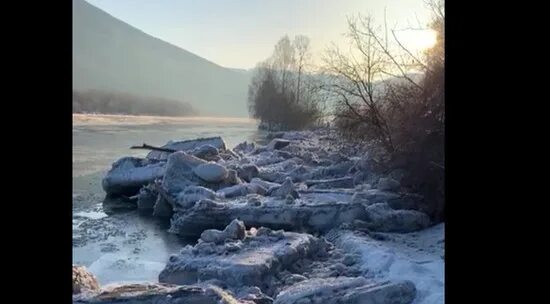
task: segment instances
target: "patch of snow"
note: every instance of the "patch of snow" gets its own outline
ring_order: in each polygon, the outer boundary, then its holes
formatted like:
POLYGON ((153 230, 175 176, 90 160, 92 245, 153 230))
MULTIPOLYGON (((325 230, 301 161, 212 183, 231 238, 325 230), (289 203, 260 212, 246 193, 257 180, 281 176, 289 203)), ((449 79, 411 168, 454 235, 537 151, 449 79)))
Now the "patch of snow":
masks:
POLYGON ((92 211, 84 212, 86 211, 82 211, 80 212, 74 213, 73 216, 75 216, 93 219, 100 219, 108 216, 103 212, 92 211))
POLYGON ((383 280, 411 280, 417 288, 417 296, 412 304, 437 304, 444 303, 444 249, 444 224, 440 224, 418 232, 405 234, 384 234, 390 236, 388 241, 379 241, 352 231, 334 231, 326 237, 346 252, 359 254, 361 258, 361 269, 366 277, 383 280))

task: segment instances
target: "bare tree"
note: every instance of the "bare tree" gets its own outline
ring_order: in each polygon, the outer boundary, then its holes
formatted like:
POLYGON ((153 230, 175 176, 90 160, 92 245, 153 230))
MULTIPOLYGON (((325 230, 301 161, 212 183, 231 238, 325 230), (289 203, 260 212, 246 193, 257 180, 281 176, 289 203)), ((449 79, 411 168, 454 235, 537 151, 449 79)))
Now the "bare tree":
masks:
POLYGON ((444 208, 444 135, 445 131, 444 66, 444 1, 432 0, 428 3, 433 12, 433 20, 428 26, 437 33, 437 43, 423 54, 416 54, 407 48, 399 39, 397 29, 390 30, 389 35, 374 23, 371 17, 361 15, 348 19, 348 34, 350 50, 346 52, 334 45, 326 51, 324 58, 324 71, 330 81, 322 87, 330 94, 335 103, 335 124, 342 134, 350 138, 364 140, 384 148, 384 162, 382 166, 388 170, 399 167, 407 170, 409 174, 404 183, 422 193, 427 198, 429 213, 436 218, 440 218, 444 208))
POLYGON ((395 141, 394 116, 399 115, 397 108, 402 110, 403 98, 399 97, 406 90, 411 101, 422 102, 410 96, 427 96, 425 79, 437 72, 434 68, 443 67, 444 47, 442 41, 444 14, 442 1, 430 0, 429 4, 434 12, 435 18, 430 26, 438 32, 438 43, 424 56, 420 56, 412 52, 398 39, 397 30, 391 30, 391 41, 388 41, 387 30, 385 26, 383 35, 380 27, 376 25, 371 17, 359 15, 348 19, 348 31, 347 36, 350 42, 350 50, 346 54, 338 47, 334 45, 325 52, 324 63, 324 71, 331 79, 328 85, 323 86, 327 91, 332 93, 337 105, 337 115, 349 120, 354 119, 358 121, 352 125, 368 125, 365 136, 377 139, 383 144, 388 151, 392 152, 400 148, 395 141), (416 71, 424 75, 422 79, 414 76, 416 71), (434 60, 441 63, 435 65, 434 60), (398 89, 397 85, 404 86, 398 89))
POLYGON ((298 129, 313 125, 322 117, 320 113, 321 109, 317 100, 323 100, 319 87, 311 76, 307 74, 310 59, 309 38, 302 36, 296 36, 292 42, 288 36, 284 36, 276 44, 272 56, 258 66, 249 87, 249 111, 252 116, 259 119, 270 128, 274 126, 287 129, 298 129))
POLYGON ((303 72, 306 67, 306 65, 310 59, 310 48, 309 50, 310 41, 308 37, 303 35, 299 35, 294 38, 293 44, 297 54, 297 63, 296 61, 298 75, 296 95, 297 101, 295 102, 299 103, 301 94, 300 88, 302 75, 303 72))
POLYGON ((282 38, 281 38, 275 46, 274 52, 271 58, 273 64, 273 68, 280 74, 281 88, 283 94, 285 94, 287 89, 289 85, 289 77, 295 64, 295 50, 293 46, 289 37, 286 35, 282 38))
POLYGON ((387 122, 382 112, 382 105, 378 93, 375 89, 375 82, 383 80, 383 76, 388 74, 389 59, 385 51, 384 42, 379 38, 378 29, 374 28, 372 18, 360 16, 348 19, 348 32, 347 36, 350 40, 351 50, 348 54, 343 54, 339 47, 334 45, 328 49, 324 57, 325 71, 332 80, 325 86, 326 90, 334 94, 340 105, 340 109, 345 106, 346 110, 339 113, 347 116, 352 115, 357 120, 373 126, 372 130, 373 134, 367 134, 380 140, 388 150, 393 151, 394 147, 387 122))

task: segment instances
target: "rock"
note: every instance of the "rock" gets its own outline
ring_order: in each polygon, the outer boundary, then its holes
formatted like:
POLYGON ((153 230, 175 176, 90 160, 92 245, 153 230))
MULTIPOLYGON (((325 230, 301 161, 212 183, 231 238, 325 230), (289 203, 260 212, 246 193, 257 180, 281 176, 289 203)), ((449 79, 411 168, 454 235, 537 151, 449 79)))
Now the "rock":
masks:
POLYGON ((318 180, 309 180, 305 181, 305 184, 309 187, 317 189, 341 188, 353 188, 355 187, 353 178, 351 177, 343 177, 341 178, 330 179, 318 180))
POLYGON ((150 183, 157 179, 162 177, 165 173, 165 163, 162 162, 152 163, 146 160, 134 157, 123 157, 112 164, 112 168, 108 171, 106 175, 102 180, 102 185, 103 189, 107 194, 118 195, 132 196, 139 192, 141 187, 150 183))
POLYGON ((140 283, 136 284, 113 285, 102 289, 101 292, 86 296, 73 296, 73 303, 78 304, 90 303, 105 304, 125 303, 138 304, 148 304, 152 303, 159 304, 181 304, 185 303, 194 304, 217 304, 221 303, 252 304, 252 302, 238 300, 233 296, 227 292, 216 286, 203 284, 199 285, 179 286, 169 284, 155 283, 140 283))
POLYGON ((216 183, 222 182, 227 176, 228 172, 226 168, 218 164, 214 163, 207 163, 196 166, 193 171, 198 177, 207 182, 216 183))
POLYGON ((400 183, 397 181, 393 179, 388 177, 389 178, 380 178, 378 182, 377 189, 381 190, 382 191, 394 191, 394 192, 398 191, 400 187, 400 183))
POLYGON ((91 292, 96 291, 100 289, 99 283, 93 274, 88 271, 85 266, 72 265, 72 270, 73 290, 73 294, 79 294, 85 292, 91 292))
POLYGON ((368 228, 371 230, 381 232, 394 232, 405 233, 417 231, 427 228, 430 224, 430 218, 425 213, 413 210, 395 210, 385 203, 379 203, 368 206, 365 210, 367 215, 364 221, 368 223, 368 228))
POLYGON ((239 177, 247 182, 251 182, 252 179, 258 176, 259 172, 259 170, 257 166, 250 164, 248 164, 238 168, 237 171, 239 177))
POLYGON ((288 140, 283 139, 275 138, 267 145, 267 149, 272 151, 273 150, 278 150, 283 148, 289 145, 291 142, 288 140))
POLYGON ((288 304, 311 303, 336 304, 341 303, 372 304, 408 304, 412 302, 416 296, 416 289, 413 283, 409 281, 387 282, 370 282, 363 277, 338 277, 336 278, 327 278, 323 279, 319 278, 306 280, 292 286, 280 292, 275 299, 273 304, 288 304))
MULTIPOLYGON (((190 140, 178 141, 170 141, 161 148, 173 149, 179 151, 190 152, 202 146, 210 146, 215 148, 218 150, 226 150, 226 145, 222 138, 218 136, 219 137, 202 138, 190 140)), ((163 160, 168 158, 171 153, 167 152, 157 151, 152 151, 147 154, 147 159, 158 159, 163 160)))
POLYGON ((249 227, 269 227, 275 229, 281 229, 298 231, 325 232, 344 223, 350 223, 355 219, 362 219, 366 218, 365 207, 361 204, 353 204, 346 202, 336 202, 332 201, 292 204, 286 204, 284 199, 277 199, 269 197, 259 206, 248 204, 230 202, 214 205, 202 205, 200 200, 194 207, 183 212, 178 212, 172 217, 170 232, 189 237, 197 236, 207 229, 223 229, 236 217, 249 227))
POLYGON ((230 252, 224 251, 225 246, 212 243, 201 243, 197 244, 193 249, 187 247, 180 251, 179 255, 169 261, 159 276, 159 282, 177 284, 189 284, 212 279, 216 279, 224 282, 229 286, 237 287, 246 286, 261 286, 279 272, 289 267, 294 263, 318 251, 325 250, 323 241, 308 234, 289 232, 276 232, 260 235, 260 229, 255 237, 248 237, 243 240, 240 250, 230 252))
POLYGON ((294 185, 292 182, 291 178, 287 177, 282 185, 278 187, 274 187, 269 190, 268 191, 267 195, 277 197, 286 198, 288 194, 295 198, 299 198, 299 195, 295 189, 294 185))

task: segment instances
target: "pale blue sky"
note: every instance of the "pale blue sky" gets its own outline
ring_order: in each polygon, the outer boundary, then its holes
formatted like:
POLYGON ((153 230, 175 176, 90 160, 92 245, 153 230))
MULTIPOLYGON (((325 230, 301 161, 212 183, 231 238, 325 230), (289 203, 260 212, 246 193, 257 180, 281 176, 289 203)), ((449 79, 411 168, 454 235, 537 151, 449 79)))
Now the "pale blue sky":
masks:
MULTIPOLYGON (((280 37, 286 34, 290 36, 301 34, 309 36, 311 40, 312 51, 317 58, 330 42, 341 43, 343 39, 341 34, 346 31, 346 16, 359 13, 374 15, 377 22, 383 23, 384 7, 387 11, 388 28, 405 28, 409 26, 418 26, 418 21, 425 25, 430 16, 423 0, 201 0, 86 0, 110 14, 147 33, 178 46, 225 67, 250 69, 258 62, 270 56, 274 45, 280 37)), ((404 42, 409 44, 413 50, 420 38, 413 38, 419 34, 411 34, 411 37, 403 37, 404 42)))

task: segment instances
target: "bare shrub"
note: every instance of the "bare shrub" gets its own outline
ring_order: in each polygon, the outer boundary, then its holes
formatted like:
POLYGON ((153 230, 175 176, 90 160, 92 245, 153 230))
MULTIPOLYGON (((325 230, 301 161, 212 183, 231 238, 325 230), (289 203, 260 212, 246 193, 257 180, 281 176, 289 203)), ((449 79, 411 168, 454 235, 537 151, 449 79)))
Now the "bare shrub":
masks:
POLYGON ((383 148, 386 154, 383 163, 376 167, 386 174, 395 169, 405 169, 407 173, 401 184, 410 190, 423 194, 425 198, 422 208, 434 218, 441 221, 444 217, 444 177, 445 167, 444 142, 445 138, 444 41, 444 13, 442 1, 432 1, 428 3, 432 9, 434 18, 430 26, 437 34, 437 43, 421 56, 415 55, 403 46, 396 36, 396 32, 392 31, 393 47, 381 32, 381 27, 376 27, 370 17, 359 16, 348 20, 350 41, 352 45, 351 53, 345 54, 336 47, 329 49, 325 57, 325 71, 331 79, 324 87, 336 100, 334 124, 343 137, 353 140, 366 140, 383 148))

